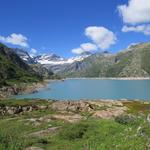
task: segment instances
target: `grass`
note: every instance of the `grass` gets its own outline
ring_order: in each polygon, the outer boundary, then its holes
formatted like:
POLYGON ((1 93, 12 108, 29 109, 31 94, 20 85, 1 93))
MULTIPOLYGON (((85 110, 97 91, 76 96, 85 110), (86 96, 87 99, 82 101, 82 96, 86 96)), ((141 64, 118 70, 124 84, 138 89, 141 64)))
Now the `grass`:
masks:
MULTIPOLYGON (((46 150, 113 150, 146 150, 150 149, 150 123, 146 121, 146 117, 148 112, 149 112, 148 108, 150 107, 150 103, 138 102, 133 102, 124 102, 124 105, 129 108, 128 113, 132 113, 136 117, 130 118, 126 116, 121 116, 118 119, 114 120, 96 119, 91 117, 91 114, 85 113, 80 114, 84 116, 88 116, 86 120, 78 122, 73 124, 61 121, 62 120, 52 120, 49 122, 43 122, 38 126, 36 126, 27 120, 31 118, 39 118, 45 116, 60 113, 50 109, 44 110, 39 110, 31 112, 27 112, 22 114, 20 114, 13 118, 9 117, 4 118, 0 119, 0 150, 21 150, 27 147, 31 146, 35 146, 40 147, 46 150), (50 134, 44 137, 31 137, 27 135, 33 132, 43 130, 49 128, 49 124, 53 127, 60 126, 60 130, 54 134, 50 134), (142 112, 142 115, 139 114, 142 112)), ((35 102, 34 100, 30 101, 24 100, 7 100, 5 101, 0 101, 0 105, 1 104, 12 106, 22 105, 23 106, 35 104, 42 105, 47 105, 49 102, 40 100, 35 102)))
MULTIPOLYGON (((50 150, 64 149, 65 150, 88 149, 86 150, 95 149, 102 150, 123 149, 134 149, 141 150, 145 149, 146 145, 148 145, 150 141, 146 138, 137 134, 137 129, 140 124, 137 121, 136 127, 136 129, 134 124, 133 126, 130 124, 126 125, 122 125, 112 120, 88 120, 81 123, 76 124, 72 125, 64 125, 61 130, 60 133, 51 139, 50 140, 50 144, 47 145, 47 149, 50 150)), ((150 124, 149 126, 148 123, 146 129, 150 128, 150 124)), ((149 135, 149 130, 145 132, 149 135)))
POLYGON ((134 101, 130 102, 124 102, 123 104, 130 109, 126 112, 134 114, 142 113, 146 114, 150 113, 150 103, 148 102, 145 103, 143 100, 143 102, 137 101, 134 101))
POLYGON ((129 124, 125 125, 120 124, 112 120, 92 120, 88 120, 80 123, 74 124, 68 124, 62 123, 62 128, 60 132, 52 137, 51 136, 43 138, 25 138, 24 135, 37 130, 41 130, 45 126, 36 127, 36 128, 31 125, 26 125, 21 122, 17 121, 12 121, 4 120, 0 122, 0 148, 6 150, 16 150, 24 148, 33 145, 42 147, 49 150, 55 150, 60 149, 64 150, 89 149, 87 150, 94 149, 99 149, 103 150, 114 149, 133 149, 142 150, 146 148, 150 143, 149 139, 146 137, 150 137, 150 124, 144 124, 144 120, 139 122, 133 125, 129 124), (143 126, 142 131, 143 135, 139 136, 137 130, 139 126, 143 126))
POLYGON ((1 108, 2 107, 7 106, 11 107, 12 106, 24 106, 39 105, 49 105, 51 101, 49 100, 50 101, 40 100, 31 100, 27 99, 21 100, 11 99, 7 99, 9 100, 1 100, 0 103, 1 108))

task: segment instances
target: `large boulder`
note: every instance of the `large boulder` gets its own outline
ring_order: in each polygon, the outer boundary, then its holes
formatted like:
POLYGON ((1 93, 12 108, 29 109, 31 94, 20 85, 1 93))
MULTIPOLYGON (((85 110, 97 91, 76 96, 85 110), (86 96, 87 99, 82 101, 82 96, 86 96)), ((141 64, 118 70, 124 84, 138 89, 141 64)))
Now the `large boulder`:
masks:
POLYGON ((78 114, 70 115, 66 115, 59 114, 55 115, 51 115, 53 116, 50 118, 57 120, 61 120, 72 123, 75 123, 80 121, 86 119, 86 118, 78 114))
POLYGON ((92 107, 88 102, 84 101, 57 101, 55 102, 51 105, 52 109, 60 111, 76 111, 74 112, 79 111, 91 111, 93 108, 92 107))

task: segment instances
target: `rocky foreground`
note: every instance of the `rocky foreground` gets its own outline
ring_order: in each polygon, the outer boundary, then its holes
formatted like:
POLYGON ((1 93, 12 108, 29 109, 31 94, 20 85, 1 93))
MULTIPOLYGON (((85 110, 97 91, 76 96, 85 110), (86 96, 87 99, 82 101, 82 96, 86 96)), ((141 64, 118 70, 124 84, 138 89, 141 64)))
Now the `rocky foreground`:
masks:
POLYGON ((0 148, 9 150, 9 149, 40 150, 50 149, 54 150, 59 149, 64 150, 87 149, 85 150, 91 149, 89 145, 93 148, 100 149, 103 147, 102 149, 134 149, 134 142, 137 142, 137 149, 143 149, 150 148, 150 130, 150 102, 142 101, 134 101, 120 100, 116 101, 110 100, 100 100, 94 101, 90 100, 86 101, 65 101, 43 100, 2 100, 0 103, 0 148), (126 141, 128 143, 124 145, 122 143, 126 141), (94 145, 91 145, 91 142, 94 143, 94 145), (120 139, 118 142, 118 137, 120 139), (110 140, 110 143, 107 142, 110 140), (108 138, 112 137, 112 139, 108 138))
MULTIPOLYGON (((32 100, 32 104, 28 103, 25 105, 20 104, 13 105, 13 103, 12 101, 12 105, 2 105, 0 108, 0 114, 3 115, 13 115, 22 114, 22 113, 35 111, 42 110, 46 110, 51 109, 60 113, 60 114, 65 113, 72 114, 76 114, 80 112, 86 112, 91 113, 93 117, 95 117, 107 119, 113 118, 122 114, 128 110, 128 108, 123 104, 126 103, 131 103, 128 101, 118 101, 104 100, 98 101, 100 100, 94 101, 60 101, 44 100, 46 101, 41 100, 37 100, 37 104, 35 99, 33 102, 32 100), (43 102, 43 106, 41 103, 38 102, 43 102)), ((55 118, 60 118, 64 120, 69 120, 67 116, 68 115, 56 115, 55 118)), ((71 114, 69 118, 75 118, 71 114)))
POLYGON ((31 93, 38 92, 39 89, 46 87, 47 83, 45 80, 44 82, 32 83, 28 84, 30 83, 26 84, 28 83, 23 83, 16 85, 18 84, 15 84, 11 86, 4 86, 0 87, 0 100, 4 99, 8 97, 10 97, 16 95, 27 93, 31 93))

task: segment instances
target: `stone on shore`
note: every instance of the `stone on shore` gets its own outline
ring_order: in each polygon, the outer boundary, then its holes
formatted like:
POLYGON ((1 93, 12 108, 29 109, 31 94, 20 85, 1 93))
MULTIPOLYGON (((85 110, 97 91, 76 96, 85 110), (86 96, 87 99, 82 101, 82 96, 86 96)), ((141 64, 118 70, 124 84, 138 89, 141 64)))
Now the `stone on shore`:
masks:
POLYGON ((43 130, 35 132, 29 134, 28 136, 35 137, 41 137, 50 136, 56 133, 61 127, 53 127, 43 130))
POLYGON ((55 115, 52 115, 52 119, 58 120, 62 120, 67 122, 74 123, 78 122, 82 120, 85 120, 86 118, 78 114, 70 115, 66 115, 59 114, 55 115))
POLYGON ((26 150, 45 150, 39 147, 36 147, 32 146, 25 149, 26 150))

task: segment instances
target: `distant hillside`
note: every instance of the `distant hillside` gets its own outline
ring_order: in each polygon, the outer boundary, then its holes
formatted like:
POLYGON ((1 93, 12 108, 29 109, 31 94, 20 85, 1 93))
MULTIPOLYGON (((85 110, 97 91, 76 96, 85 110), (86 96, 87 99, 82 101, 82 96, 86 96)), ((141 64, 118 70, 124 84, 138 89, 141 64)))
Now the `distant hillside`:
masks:
POLYGON ((47 69, 44 67, 42 66, 44 65, 38 64, 32 64, 31 66, 34 71, 40 76, 44 79, 47 79, 55 77, 54 76, 53 72, 52 71, 47 69))
POLYGON ((6 46, 0 43, 0 85, 8 85, 13 83, 22 82, 36 82, 42 79, 31 67, 24 62, 22 60, 13 50, 14 49, 9 48, 6 46))
POLYGON ((76 62, 72 64, 66 68, 63 69, 59 74, 66 77, 149 77, 150 75, 150 43, 141 43, 143 44, 139 44, 132 46, 125 50, 114 55, 112 55, 108 53, 101 53, 92 55, 80 62, 76 63, 76 62))
POLYGON ((12 49, 0 43, 0 85, 15 83, 20 82, 36 82, 44 78, 50 78, 69 77, 150 77, 150 43, 143 43, 131 46, 127 49, 120 52, 116 54, 111 54, 107 52, 98 53, 96 54, 90 55, 82 60, 73 62, 69 64, 60 64, 62 65, 51 64, 43 65, 38 63, 36 64, 29 63, 29 55, 25 51, 18 49, 16 55, 16 49, 12 49), (57 74, 53 74, 51 70, 55 70, 57 74), (29 64, 25 63, 28 62, 29 64))

